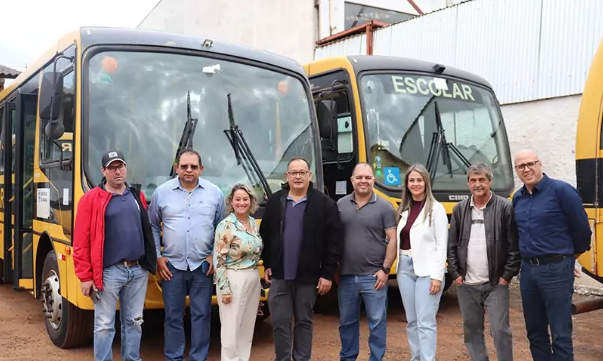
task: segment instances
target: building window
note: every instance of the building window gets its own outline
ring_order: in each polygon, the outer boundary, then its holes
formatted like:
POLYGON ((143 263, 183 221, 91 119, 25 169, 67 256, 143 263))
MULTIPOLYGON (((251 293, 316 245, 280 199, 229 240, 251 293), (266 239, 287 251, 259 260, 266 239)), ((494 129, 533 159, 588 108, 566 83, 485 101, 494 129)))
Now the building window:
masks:
POLYGON ((391 24, 415 17, 415 15, 379 8, 346 2, 344 7, 345 15, 345 30, 362 24, 372 20, 376 20, 391 24))

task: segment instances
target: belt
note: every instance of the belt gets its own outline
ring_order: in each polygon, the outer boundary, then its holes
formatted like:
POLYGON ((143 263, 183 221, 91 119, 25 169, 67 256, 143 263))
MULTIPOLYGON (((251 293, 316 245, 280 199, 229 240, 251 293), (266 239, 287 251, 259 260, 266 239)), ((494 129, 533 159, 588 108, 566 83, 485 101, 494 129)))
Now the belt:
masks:
POLYGON ((565 259, 566 258, 572 257, 574 256, 562 255, 556 255, 552 256, 546 256, 534 258, 525 258, 523 259, 524 261, 529 263, 534 266, 544 265, 547 264, 559 262, 565 259))
POLYGON ((137 260, 133 261, 121 261, 117 264, 124 265, 126 267, 131 267, 135 266, 139 264, 139 261, 137 260))
POLYGON ((408 256, 412 256, 412 250, 408 249, 410 250, 404 250, 400 249, 399 254, 402 255, 408 256))

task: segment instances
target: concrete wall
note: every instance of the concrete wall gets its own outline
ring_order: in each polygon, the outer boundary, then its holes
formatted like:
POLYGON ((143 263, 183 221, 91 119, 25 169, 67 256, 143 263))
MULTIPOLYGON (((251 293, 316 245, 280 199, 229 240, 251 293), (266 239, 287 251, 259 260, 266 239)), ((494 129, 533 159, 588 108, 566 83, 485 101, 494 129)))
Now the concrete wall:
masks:
MULTIPOLYGON (((580 105, 581 95, 565 97, 514 104, 503 105, 502 110, 511 149, 512 156, 521 149, 528 148, 535 150, 539 155, 545 171, 549 176, 563 180, 575 186, 576 182, 575 171, 575 158, 576 128, 579 109, 580 105)), ((515 182, 516 188, 523 185, 515 175, 515 182)))
POLYGON ((210 1, 188 0, 162 0, 147 16, 137 28, 167 31, 241 44, 257 48, 290 57, 301 63, 312 61, 315 40, 318 35, 317 11, 314 6, 314 0, 232 0, 210 1))

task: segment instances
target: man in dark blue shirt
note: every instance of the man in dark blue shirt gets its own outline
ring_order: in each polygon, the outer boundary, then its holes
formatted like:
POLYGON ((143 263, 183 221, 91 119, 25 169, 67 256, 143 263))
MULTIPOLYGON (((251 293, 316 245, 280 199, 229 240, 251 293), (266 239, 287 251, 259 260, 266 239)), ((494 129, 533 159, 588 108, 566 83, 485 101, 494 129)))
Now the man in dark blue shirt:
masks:
POLYGON ((514 193, 513 202, 519 234, 519 243, 522 262, 520 277, 520 285, 526 329, 532 355, 534 361, 573 361, 572 327, 571 308, 574 285, 574 274, 575 258, 590 249, 591 229, 579 194, 575 188, 565 182, 547 177, 542 171, 542 163, 533 151, 523 149, 515 157, 515 168, 518 176, 525 185, 514 193), (550 325, 552 336, 552 344, 547 330, 550 325))

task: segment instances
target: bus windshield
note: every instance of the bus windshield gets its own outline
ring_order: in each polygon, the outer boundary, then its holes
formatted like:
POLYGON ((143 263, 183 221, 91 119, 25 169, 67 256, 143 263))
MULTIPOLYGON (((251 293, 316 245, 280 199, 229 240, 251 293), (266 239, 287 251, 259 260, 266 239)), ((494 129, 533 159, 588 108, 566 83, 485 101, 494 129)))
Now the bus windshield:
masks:
POLYGON ((183 140, 187 123, 196 122, 188 145, 200 153, 204 167, 202 177, 217 185, 226 196, 234 184, 241 182, 251 185, 262 202, 268 194, 281 188, 288 161, 295 156, 307 158, 315 177, 315 150, 309 96, 301 80, 292 76, 265 68, 229 61, 197 56, 152 52, 112 51, 98 53, 91 57, 87 67, 86 102, 87 114, 85 146, 87 150, 86 170, 89 183, 98 184, 102 177, 100 160, 103 152, 112 149, 122 150, 128 165, 128 182, 139 184, 149 199, 156 187, 169 179, 178 148, 183 140), (234 145, 229 140, 232 135, 243 140, 234 145))
POLYGON ((513 186, 512 165, 509 158, 509 149, 503 122, 496 102, 491 92, 475 84, 427 75, 392 73, 388 74, 368 74, 361 77, 361 95, 369 145, 370 156, 377 180, 384 186, 396 189, 401 189, 406 169, 414 163, 422 163, 430 172, 433 192, 463 193, 468 191, 466 169, 470 164, 480 161, 489 166, 493 173, 492 189, 496 192, 511 193, 513 186))

